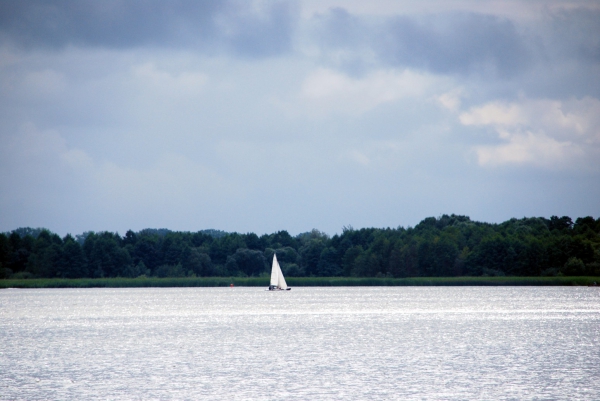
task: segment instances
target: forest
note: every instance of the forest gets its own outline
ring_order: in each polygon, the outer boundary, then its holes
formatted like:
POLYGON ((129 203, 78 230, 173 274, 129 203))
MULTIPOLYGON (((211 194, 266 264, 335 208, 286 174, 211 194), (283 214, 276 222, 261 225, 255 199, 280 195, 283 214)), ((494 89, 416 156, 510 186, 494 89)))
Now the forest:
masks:
POLYGON ((47 229, 20 228, 7 233, 0 233, 0 279, 55 278, 166 277, 264 277, 268 275, 272 258, 275 253, 286 277, 383 277, 394 278, 417 277, 506 276, 600 276, 600 218, 584 217, 573 220, 569 216, 545 218, 541 217, 513 219, 497 224, 473 221, 468 217, 453 214, 426 218, 414 227, 382 228, 360 228, 344 227, 341 234, 330 236, 316 229, 294 236, 285 231, 259 236, 253 233, 231 233, 215 230, 203 230, 196 232, 178 232, 165 229, 145 229, 138 232, 127 231, 124 236, 110 232, 88 232, 75 236, 67 235, 63 238, 47 229))

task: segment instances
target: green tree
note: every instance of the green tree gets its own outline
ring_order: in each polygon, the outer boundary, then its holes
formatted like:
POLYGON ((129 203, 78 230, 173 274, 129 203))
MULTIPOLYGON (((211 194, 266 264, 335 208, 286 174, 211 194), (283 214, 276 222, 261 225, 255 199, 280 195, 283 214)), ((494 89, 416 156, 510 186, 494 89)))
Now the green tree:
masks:
POLYGON ((227 260, 227 258, 235 253, 237 249, 242 249, 247 247, 242 236, 236 233, 231 233, 219 238, 214 240, 210 245, 210 249, 209 254, 212 261, 217 264, 224 264, 227 260))
POLYGON ((549 223, 549 229, 552 230, 557 230, 562 231, 571 229, 573 227, 573 223, 571 218, 567 216, 564 216, 560 218, 556 216, 551 216, 549 223))
POLYGON ((446 235, 443 235, 433 243, 433 249, 435 260, 435 268, 434 266, 435 275, 440 276, 453 276, 455 273, 455 266, 456 260, 459 254, 457 245, 452 240, 452 238, 446 235))
POLYGON ((247 276, 257 276, 266 270, 266 262, 263 253, 259 251, 240 248, 233 255, 229 256, 226 265, 229 271, 233 272, 236 270, 247 276))
POLYGON ((0 233, 0 279, 8 278, 14 272, 7 267, 10 260, 10 246, 8 238, 4 233, 0 233))
POLYGON ((132 230, 128 230, 125 235, 122 242, 124 246, 125 245, 128 245, 135 246, 135 245, 137 241, 137 236, 132 230))
POLYGON ((134 247, 133 261, 136 265, 140 262, 143 262, 146 267, 152 272, 158 267, 158 255, 159 241, 158 236, 154 235, 150 236, 145 235, 140 237, 136 243, 134 247))
POLYGON ((315 275, 323 277, 329 277, 338 276, 342 274, 342 270, 338 263, 338 257, 337 250, 332 247, 327 247, 322 250, 316 269, 315 275))
POLYGON ((355 264, 358 257, 362 255, 363 249, 361 245, 356 245, 347 249, 342 258, 342 270, 344 276, 351 276, 352 272, 355 268, 355 264))
POLYGON ((35 240, 31 235, 27 235, 22 238, 19 234, 13 231, 10 235, 8 239, 10 251, 10 259, 7 267, 15 273, 25 271, 28 261, 33 249, 35 240))
POLYGON ((585 265, 581 259, 574 257, 570 257, 563 267, 562 271, 564 275, 571 276, 578 276, 585 275, 585 265))
POLYGON ((108 232, 103 232, 98 234, 92 233, 87 237, 83 248, 87 258, 90 274, 94 277, 108 277, 125 276, 129 267, 133 262, 126 248, 121 248, 119 242, 121 238, 116 234, 108 232))
POLYGON ((305 271, 308 276, 313 276, 317 275, 318 268, 318 264, 322 253, 325 248, 324 241, 320 238, 312 238, 305 243, 299 250, 299 254, 301 259, 301 266, 305 271))
POLYGON ((75 278, 88 277, 87 264, 83 250, 79 243, 70 235, 67 235, 64 239, 64 243, 63 250, 59 264, 60 266, 59 270, 62 277, 69 278, 75 278))
POLYGON ((355 261, 353 270, 351 271, 352 276, 359 277, 372 277, 380 275, 383 275, 384 268, 381 256, 373 252, 367 251, 359 255, 355 261))
POLYGON ((194 275, 206 277, 207 276, 212 276, 214 273, 212 262, 209 255, 203 251, 202 253, 202 248, 188 248, 190 252, 186 252, 186 256, 183 263, 183 267, 186 272, 193 272, 194 275))
POLYGON ((34 276, 49 278, 60 276, 60 272, 58 270, 61 258, 62 258, 62 242, 58 236, 54 237, 48 230, 42 230, 35 240, 31 254, 26 264, 26 270, 34 276))

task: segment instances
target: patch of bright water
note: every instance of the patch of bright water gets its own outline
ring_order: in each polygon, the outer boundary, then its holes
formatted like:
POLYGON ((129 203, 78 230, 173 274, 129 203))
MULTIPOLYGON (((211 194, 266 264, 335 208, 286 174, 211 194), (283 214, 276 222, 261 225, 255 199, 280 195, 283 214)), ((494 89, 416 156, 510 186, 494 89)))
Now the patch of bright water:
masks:
POLYGON ((0 399, 52 400, 58 399, 174 399, 232 400, 261 399, 520 399, 597 399, 600 392, 600 290, 586 287, 372 287, 310 288, 271 293, 261 288, 171 288, 0 290, 0 399))

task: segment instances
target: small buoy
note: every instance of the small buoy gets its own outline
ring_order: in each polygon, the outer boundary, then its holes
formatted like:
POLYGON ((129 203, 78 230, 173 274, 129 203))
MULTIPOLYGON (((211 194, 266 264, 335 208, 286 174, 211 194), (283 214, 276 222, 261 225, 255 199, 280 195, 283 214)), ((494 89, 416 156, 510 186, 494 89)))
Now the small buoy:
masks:
POLYGON ((234 286, 234 285, 232 282, 230 285, 230 288, 233 288, 234 286))

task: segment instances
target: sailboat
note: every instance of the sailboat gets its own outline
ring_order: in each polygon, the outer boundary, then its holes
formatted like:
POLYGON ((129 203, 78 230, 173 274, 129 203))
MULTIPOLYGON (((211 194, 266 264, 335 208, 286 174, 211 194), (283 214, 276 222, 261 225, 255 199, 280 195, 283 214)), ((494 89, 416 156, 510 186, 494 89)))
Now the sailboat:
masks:
POLYGON ((292 290, 287 285, 278 262, 275 253, 273 256, 272 268, 269 288, 268 289, 269 291, 292 290))

